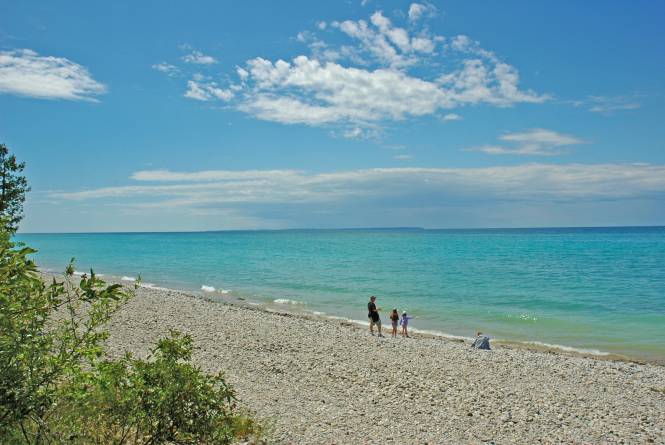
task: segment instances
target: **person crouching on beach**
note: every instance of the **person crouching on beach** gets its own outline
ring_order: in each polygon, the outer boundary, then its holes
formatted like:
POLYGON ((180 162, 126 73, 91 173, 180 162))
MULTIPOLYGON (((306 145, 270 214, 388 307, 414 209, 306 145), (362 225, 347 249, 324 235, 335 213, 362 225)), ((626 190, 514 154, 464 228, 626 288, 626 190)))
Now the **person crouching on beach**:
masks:
POLYGON ((484 350, 491 350, 490 345, 490 340, 488 336, 481 334, 483 333, 479 331, 476 333, 476 337, 474 341, 471 346, 473 348, 484 350))
POLYGON ((415 317, 410 317, 406 314, 408 313, 403 311, 402 316, 400 323, 402 327, 402 336, 407 337, 409 337, 408 332, 408 324, 409 320, 413 319, 415 317))
POLYGON ((399 318, 399 316, 398 312, 396 308, 394 308, 390 316, 392 327, 392 336, 394 339, 397 335, 397 330, 399 318))
POLYGON ((376 306, 375 302, 377 297, 371 296, 368 304, 368 308, 369 328, 371 334, 374 335, 374 331, 373 328, 375 324, 377 326, 378 332, 379 337, 383 337, 381 330, 381 322, 380 317, 378 312, 379 310, 376 306))

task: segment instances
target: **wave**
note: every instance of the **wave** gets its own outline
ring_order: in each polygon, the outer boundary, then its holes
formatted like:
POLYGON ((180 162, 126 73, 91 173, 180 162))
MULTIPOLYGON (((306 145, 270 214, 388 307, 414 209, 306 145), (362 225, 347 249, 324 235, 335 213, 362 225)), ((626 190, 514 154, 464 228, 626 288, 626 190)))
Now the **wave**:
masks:
MULTIPOLYGON (((76 269, 73 273, 73 275, 78 276, 89 275, 89 273, 88 272, 76 271, 76 269)), ((102 277, 106 276, 105 275, 100 273, 95 273, 95 276, 99 278, 102 277)), ((56 272, 50 269, 45 269, 46 272, 51 272, 49 273, 56 272)), ((123 279, 126 278, 128 277, 123 277, 123 279)))
POLYGON ((515 342, 517 343, 529 344, 546 348, 576 353, 593 355, 602 356, 606 356, 611 355, 610 353, 594 349, 581 348, 577 348, 563 345, 555 344, 551 344, 538 341, 525 341, 519 342, 515 342))
MULTIPOLYGON (((493 341, 500 343, 506 343, 518 345, 529 345, 550 350, 567 352, 595 356, 611 356, 613 353, 603 351, 591 348, 582 348, 550 343, 535 341, 515 340, 494 338, 493 341)), ((411 332, 459 341, 473 341, 472 337, 463 336, 451 334, 441 331, 415 328, 410 328, 411 332)), ((320 311, 311 311, 312 314, 323 318, 351 323, 360 326, 368 326, 368 321, 330 315, 320 311)), ((273 303, 284 305, 305 305, 306 303, 301 301, 283 298, 273 299, 273 303)), ((213 286, 201 285, 201 291, 209 293, 217 292, 223 294, 231 293, 231 289, 217 289, 213 286)), ((141 283, 140 287, 157 290, 167 291, 176 290, 157 286, 153 283, 141 283)), ((539 318, 528 314, 518 314, 517 317, 525 321, 537 321, 539 318)), ((262 304, 250 301, 243 303, 250 306, 262 306, 270 312, 274 312, 262 304)), ((47 273, 58 273, 55 269, 39 267, 38 270, 47 273)), ((130 282, 135 282, 137 278, 129 276, 122 276, 120 280, 130 282)), ((88 272, 74 271, 74 276, 80 276, 88 272)), ((103 277, 105 274, 95 274, 99 277, 103 277)))
POLYGON ((139 286, 143 288, 151 289, 155 290, 168 291, 172 291, 173 289, 157 286, 155 284, 151 283, 141 283, 139 286))
MULTIPOLYGON (((601 351, 596 349, 582 348, 577 348, 569 346, 548 343, 536 341, 521 341, 498 339, 492 339, 498 343, 507 343, 538 346, 543 348, 588 355, 599 356, 608 356, 612 353, 601 351)), ((459 341, 473 341, 472 337, 463 336, 451 334, 442 331, 413 328, 409 328, 412 333, 422 334, 459 341)), ((369 326, 368 321, 361 320, 338 316, 326 315, 321 312, 313 311, 314 314, 322 316, 327 319, 343 321, 349 323, 361 326, 369 326)))
POLYGON ((474 339, 471 337, 450 334, 442 331, 412 328, 409 328, 409 330, 415 333, 419 333, 454 340, 472 341, 474 339))
POLYGON ((276 299, 272 301, 277 304, 283 304, 302 305, 306 303, 300 301, 288 299, 276 299))

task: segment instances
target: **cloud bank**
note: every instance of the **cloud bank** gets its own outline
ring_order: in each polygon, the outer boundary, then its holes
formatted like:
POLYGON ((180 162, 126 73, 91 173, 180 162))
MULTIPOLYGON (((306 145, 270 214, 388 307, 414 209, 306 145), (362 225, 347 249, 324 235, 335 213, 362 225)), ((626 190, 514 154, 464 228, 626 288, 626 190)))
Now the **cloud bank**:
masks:
POLYGON ((379 168, 333 172, 311 173, 295 170, 213 170, 193 172, 176 172, 168 170, 139 171, 131 175, 136 184, 68 192, 50 192, 50 198, 74 201, 132 198, 145 205, 185 207, 225 204, 254 203, 275 204, 342 203, 361 198, 365 200, 427 200, 427 206, 468 199, 470 203, 488 199, 504 201, 627 199, 661 196, 665 191, 665 166, 642 164, 573 164, 559 165, 534 163, 512 166, 473 168, 379 168))

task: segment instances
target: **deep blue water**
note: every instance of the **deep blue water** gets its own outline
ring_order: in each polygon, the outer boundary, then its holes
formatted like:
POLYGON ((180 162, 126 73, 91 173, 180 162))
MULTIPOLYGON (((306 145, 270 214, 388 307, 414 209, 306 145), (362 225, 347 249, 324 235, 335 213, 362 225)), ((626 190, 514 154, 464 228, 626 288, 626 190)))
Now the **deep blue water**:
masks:
POLYGON ((285 300, 299 302, 288 307, 365 320, 367 298, 374 293, 384 311, 395 307, 417 317, 412 327, 468 336, 478 329, 502 339, 541 342, 663 360, 665 351, 665 227, 642 228, 500 229, 474 230, 430 230, 408 229, 249 231, 186 233, 35 234, 19 234, 16 238, 40 250, 36 258, 41 267, 62 271, 71 257, 77 257, 76 270, 84 271, 92 267, 98 272, 118 276, 142 276, 143 280, 160 286, 199 291, 202 285, 232 291, 223 297, 238 296, 265 303, 285 300))

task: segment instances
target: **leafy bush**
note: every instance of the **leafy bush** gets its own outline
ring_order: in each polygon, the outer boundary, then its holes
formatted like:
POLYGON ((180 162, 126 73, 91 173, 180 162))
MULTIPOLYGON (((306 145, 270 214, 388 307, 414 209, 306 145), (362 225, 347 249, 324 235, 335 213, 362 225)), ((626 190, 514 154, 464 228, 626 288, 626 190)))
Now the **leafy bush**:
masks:
POLYGON ((70 262, 64 281, 53 280, 46 285, 29 256, 35 250, 13 244, 5 230, 0 235, 0 443, 139 444, 178 443, 227 444, 241 437, 256 437, 262 432, 251 417, 242 414, 236 406, 234 392, 225 382, 222 375, 208 376, 191 363, 192 338, 175 332, 159 342, 148 360, 135 359, 129 354, 117 361, 105 358, 102 345, 109 332, 103 328, 113 314, 133 295, 133 291, 116 284, 108 285, 92 272, 74 284, 73 266, 70 262))

